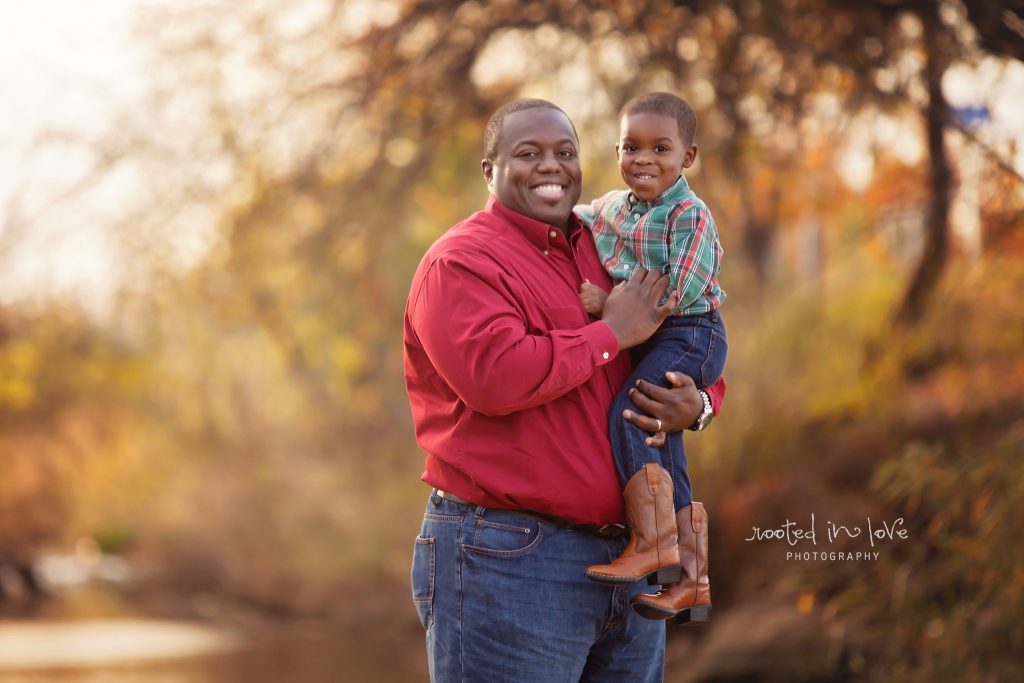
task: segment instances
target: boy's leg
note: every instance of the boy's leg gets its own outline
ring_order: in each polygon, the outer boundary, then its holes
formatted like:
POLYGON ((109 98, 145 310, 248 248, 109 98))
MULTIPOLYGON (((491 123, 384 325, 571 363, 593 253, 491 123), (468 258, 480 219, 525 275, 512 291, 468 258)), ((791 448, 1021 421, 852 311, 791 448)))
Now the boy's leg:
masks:
POLYGON ((708 360, 706 335, 697 325, 689 324, 690 318, 668 320, 641 348, 643 355, 638 361, 630 378, 617 395, 609 414, 609 434, 616 468, 623 485, 647 463, 657 463, 670 472, 673 478, 674 500, 676 511, 692 500, 691 485, 687 473, 687 462, 681 433, 668 434, 664 446, 655 448, 646 445, 645 440, 650 434, 628 422, 622 416, 623 409, 637 410, 627 394, 640 378, 658 386, 670 387, 664 375, 670 371, 685 373, 701 386, 701 370, 708 360))
MULTIPOLYGON (((724 324, 718 310, 699 316, 669 319, 665 329, 658 331, 666 333, 659 339, 657 335, 648 343, 656 343, 666 348, 666 357, 673 365, 662 371, 657 380, 644 377, 650 381, 664 387, 670 386, 663 375, 669 370, 685 374, 692 378, 699 389, 715 383, 724 371, 728 346, 724 324)), ((692 503, 692 486, 689 478, 683 433, 666 435, 666 444, 660 450, 665 467, 672 475, 674 487, 674 506, 677 511, 692 503)), ((646 372, 657 372, 667 361, 661 361, 658 368, 646 372)), ((642 369, 638 364, 635 374, 642 369)))
POLYGON ((612 680, 598 677, 587 678, 594 659, 598 670, 616 671, 617 680, 660 681, 665 632, 661 624, 630 618, 629 601, 641 591, 639 586, 607 587, 586 580, 582 570, 588 563, 607 560, 622 551, 627 538, 610 539, 558 526, 521 513, 487 509, 430 496, 421 533, 416 543, 412 572, 413 599, 425 628, 431 680, 448 683, 486 681, 575 683, 581 680, 612 680))
MULTIPOLYGON (((707 621, 711 608, 710 584, 708 576, 708 516, 702 503, 692 501, 686 467, 672 461, 676 451, 669 449, 666 458, 675 481, 685 481, 685 486, 677 486, 675 504, 677 511, 677 525, 682 576, 679 582, 666 586, 655 595, 640 595, 634 598, 632 606, 636 613, 648 619, 664 619, 675 617, 679 623, 707 621)), ((704 360, 691 376, 701 388, 715 382, 723 371, 727 352, 726 333, 720 316, 717 311, 698 318, 692 332, 692 345, 699 351, 691 357, 700 358, 703 349, 704 360)))

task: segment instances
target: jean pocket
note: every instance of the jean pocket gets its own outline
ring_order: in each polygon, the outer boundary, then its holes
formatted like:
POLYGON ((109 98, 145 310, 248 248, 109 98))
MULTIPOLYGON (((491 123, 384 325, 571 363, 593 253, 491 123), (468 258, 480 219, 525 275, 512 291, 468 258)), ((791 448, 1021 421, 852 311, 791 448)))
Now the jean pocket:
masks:
POLYGON ((467 552, 498 557, 515 557, 523 555, 536 548, 541 539, 542 531, 539 521, 529 516, 508 514, 503 516, 501 522, 480 518, 477 518, 471 544, 464 544, 463 549, 467 552))
POLYGON ((418 536, 415 543, 411 573, 411 582, 412 598, 421 623, 425 629, 429 627, 431 621, 435 579, 435 539, 418 536))
POLYGON ((700 369, 700 387, 707 387, 716 382, 723 374, 727 356, 728 346, 726 338, 715 330, 707 330, 707 355, 700 369))

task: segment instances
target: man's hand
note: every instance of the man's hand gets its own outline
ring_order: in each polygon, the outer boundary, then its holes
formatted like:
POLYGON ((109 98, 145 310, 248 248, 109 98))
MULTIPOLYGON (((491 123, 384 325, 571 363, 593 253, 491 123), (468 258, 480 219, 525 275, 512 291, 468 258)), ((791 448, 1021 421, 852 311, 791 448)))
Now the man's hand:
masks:
POLYGON ((664 444, 666 434, 681 431, 693 425, 703 410, 703 402, 691 377, 677 372, 668 372, 665 376, 673 388, 664 388, 639 379, 636 387, 629 392, 630 399, 642 414, 629 410, 623 411, 623 417, 632 424, 653 435, 644 441, 649 447, 659 447, 664 444))
POLYGON ((605 302, 608 295, 602 288, 587 281, 580 285, 580 292, 579 296, 585 310, 590 314, 600 317, 603 311, 605 302))
POLYGON ((667 275, 638 267, 634 271, 629 280, 616 285, 606 299, 602 318, 611 328, 617 337, 620 350, 638 345, 650 337, 677 304, 677 294, 670 295, 662 305, 657 305, 668 288, 669 279, 667 275))

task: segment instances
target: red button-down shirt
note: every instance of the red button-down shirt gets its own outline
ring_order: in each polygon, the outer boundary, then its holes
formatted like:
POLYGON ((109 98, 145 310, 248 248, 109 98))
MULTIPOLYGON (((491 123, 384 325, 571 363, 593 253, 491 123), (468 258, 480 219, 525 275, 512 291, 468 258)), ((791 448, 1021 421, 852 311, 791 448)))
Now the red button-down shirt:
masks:
MULTIPOLYGON (((567 237, 554 227, 513 212, 491 196, 486 208, 451 228, 427 251, 413 278, 404 323, 405 375, 418 443, 427 453, 423 481, 483 506, 538 511, 581 523, 607 523, 623 521, 622 500, 607 433, 607 416, 613 397, 631 372, 628 354, 618 354, 615 334, 604 322, 591 319, 581 305, 577 292, 584 278, 609 290, 612 281, 602 267, 590 234, 574 216, 567 237)), ((711 391, 717 409, 722 390, 711 391)))

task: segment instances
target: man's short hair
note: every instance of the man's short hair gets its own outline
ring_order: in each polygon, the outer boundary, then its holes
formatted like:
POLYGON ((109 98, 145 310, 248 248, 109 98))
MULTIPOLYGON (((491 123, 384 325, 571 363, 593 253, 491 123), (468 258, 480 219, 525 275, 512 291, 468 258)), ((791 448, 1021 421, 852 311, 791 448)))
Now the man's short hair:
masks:
POLYGON ((638 96, 628 101, 623 107, 619 116, 619 120, 628 115, 644 113, 652 113, 671 117, 676 119, 683 144, 688 145, 694 142, 696 131, 696 116, 694 111, 688 103, 679 97, 669 92, 653 92, 638 96))
POLYGON ((489 161, 493 161, 496 155, 501 136, 504 120, 509 114, 533 108, 549 108, 563 113, 568 121, 578 142, 578 135, 574 125, 568 115, 559 107, 553 103, 546 100, 533 98, 522 98, 507 103, 494 112, 486 125, 484 135, 484 157, 489 161))

